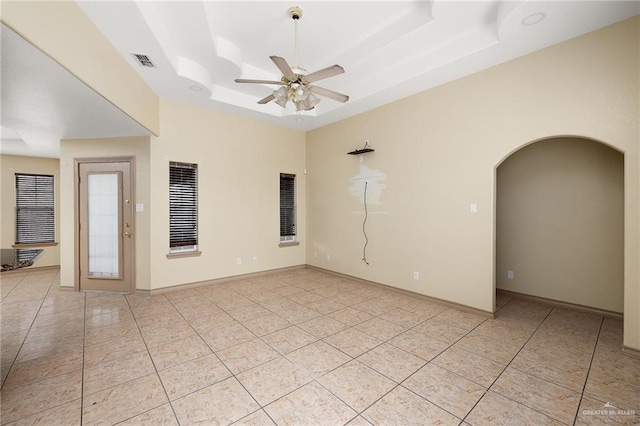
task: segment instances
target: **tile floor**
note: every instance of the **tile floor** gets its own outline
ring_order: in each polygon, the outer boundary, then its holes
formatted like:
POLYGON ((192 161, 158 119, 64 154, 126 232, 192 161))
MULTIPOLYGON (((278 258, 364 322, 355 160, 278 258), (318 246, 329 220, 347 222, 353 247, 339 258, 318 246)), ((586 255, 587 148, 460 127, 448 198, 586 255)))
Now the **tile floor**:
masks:
POLYGON ((293 425, 560 424, 640 424, 640 360, 621 354, 622 324, 619 320, 513 299, 499 298, 497 319, 488 319, 387 290, 310 269, 300 269, 254 278, 148 296, 59 291, 58 271, 17 272, 1 275, 2 424, 181 424, 293 425))

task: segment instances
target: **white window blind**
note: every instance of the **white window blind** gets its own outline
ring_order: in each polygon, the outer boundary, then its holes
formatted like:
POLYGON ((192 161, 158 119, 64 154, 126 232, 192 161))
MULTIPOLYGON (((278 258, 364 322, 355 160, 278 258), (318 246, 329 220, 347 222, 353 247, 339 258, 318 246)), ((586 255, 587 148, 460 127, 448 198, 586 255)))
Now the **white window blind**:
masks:
POLYGON ((23 174, 15 173, 16 195, 16 244, 49 243, 55 242, 54 177, 49 175, 23 174))
POLYGON ((282 173, 280 175, 280 241, 294 241, 296 233, 296 210, 295 187, 295 175, 282 173))
POLYGON ((170 221, 170 251, 173 252, 196 250, 198 242, 197 223, 197 164, 170 162, 169 176, 170 178, 169 199, 170 221))

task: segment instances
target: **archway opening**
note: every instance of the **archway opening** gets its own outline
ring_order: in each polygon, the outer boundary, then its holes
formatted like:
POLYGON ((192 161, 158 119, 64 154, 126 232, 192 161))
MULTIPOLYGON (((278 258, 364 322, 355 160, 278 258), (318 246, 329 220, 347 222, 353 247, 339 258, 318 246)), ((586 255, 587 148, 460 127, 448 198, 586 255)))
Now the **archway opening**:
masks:
POLYGON ((496 257, 495 261, 497 300, 496 309, 500 307, 500 293, 531 296, 614 313, 623 313, 624 273, 624 154, 596 140, 573 137, 554 137, 530 144, 513 153, 497 167, 496 196, 496 257))

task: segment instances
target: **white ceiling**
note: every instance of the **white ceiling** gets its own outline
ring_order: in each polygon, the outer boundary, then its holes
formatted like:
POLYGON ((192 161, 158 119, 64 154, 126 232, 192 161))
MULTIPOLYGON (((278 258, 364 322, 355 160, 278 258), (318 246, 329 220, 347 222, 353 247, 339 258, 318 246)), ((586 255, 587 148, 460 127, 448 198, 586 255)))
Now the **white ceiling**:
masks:
MULTIPOLYGON (((204 1, 83 1, 78 3, 87 15, 155 92, 162 97, 254 118, 281 126, 309 130, 325 125, 614 23, 640 13, 640 4, 637 0, 611 1, 574 0, 566 1, 511 0, 433 1, 204 1), (315 84, 350 95, 350 100, 344 104, 324 98, 314 110, 302 113, 304 121, 296 121, 293 106, 286 110, 272 103, 260 105, 255 102, 273 92, 274 86, 233 83, 236 78, 279 80, 281 75, 269 59, 270 55, 283 56, 292 66, 299 65, 311 72, 337 63, 347 72, 315 84), (298 64, 294 63, 294 23, 287 13, 290 6, 300 6, 305 12, 298 25, 298 64), (157 68, 141 67, 131 53, 148 54, 157 68), (526 25, 540 17, 544 18, 538 24, 526 25)), ((58 124, 79 127, 65 133, 66 137, 95 130, 96 136, 104 126, 97 120, 85 120, 86 105, 69 109, 62 115, 58 91, 49 103, 21 111, 15 115, 34 115, 58 124)), ((24 126, 16 128, 17 119, 5 120, 5 90, 20 96, 14 80, 5 81, 6 56, 13 62, 16 51, 6 52, 3 27, 2 125, 16 131, 30 145, 24 126)), ((70 103, 78 95, 80 102, 86 101, 78 94, 63 97, 70 103)), ((141 131, 128 128, 129 123, 116 128, 123 131, 141 131)), ((31 92, 42 93, 43 87, 34 87, 31 92)), ((23 83, 19 90, 31 91, 23 83)))
POLYGON ((69 72, 4 25, 0 26, 1 78, 0 153, 5 154, 56 158, 60 157, 60 139, 76 139, 125 136, 140 136, 150 134, 147 130, 69 73, 69 72))

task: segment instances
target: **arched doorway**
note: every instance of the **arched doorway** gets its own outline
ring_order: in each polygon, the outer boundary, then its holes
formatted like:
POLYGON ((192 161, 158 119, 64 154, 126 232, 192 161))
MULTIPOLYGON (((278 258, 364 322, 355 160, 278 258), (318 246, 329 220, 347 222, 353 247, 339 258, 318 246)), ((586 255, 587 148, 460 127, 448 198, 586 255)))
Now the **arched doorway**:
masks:
POLYGON ((596 140, 574 137, 554 137, 529 144, 510 155, 496 169, 496 289, 619 313, 623 313, 624 273, 624 154, 596 140))

